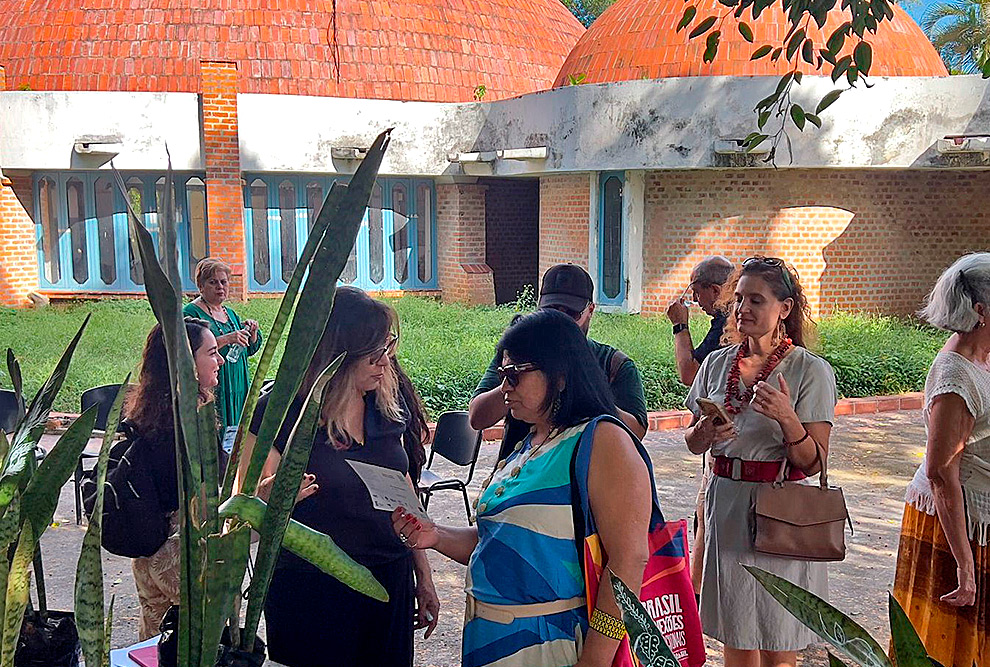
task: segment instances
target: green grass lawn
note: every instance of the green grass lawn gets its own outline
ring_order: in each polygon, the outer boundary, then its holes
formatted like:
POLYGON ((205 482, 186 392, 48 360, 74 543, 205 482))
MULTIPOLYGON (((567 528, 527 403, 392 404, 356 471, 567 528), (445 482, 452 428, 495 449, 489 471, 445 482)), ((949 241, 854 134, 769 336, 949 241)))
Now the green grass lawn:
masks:
MULTIPOLYGON (((78 349, 63 389, 55 405, 55 410, 78 412, 80 394, 88 387, 120 382, 129 371, 135 371, 153 316, 146 301, 123 300, 81 303, 38 310, 0 310, 0 346, 13 348, 22 365, 27 393, 33 394, 51 371, 65 345, 88 313, 93 317, 78 349)), ((511 308, 469 308, 413 297, 391 300, 400 315, 402 333, 399 357, 434 417, 445 410, 465 409, 477 382, 492 357, 495 342, 515 311, 511 308)), ((840 315, 821 322, 819 352, 834 365, 841 396, 863 396, 921 390, 930 363, 946 334, 887 317, 840 315)), ((598 340, 619 347, 635 360, 644 378, 647 403, 653 410, 680 408, 687 389, 678 382, 673 364, 673 343, 669 322, 663 317, 596 314, 590 334, 598 340)), ((235 306, 241 317, 257 319, 266 332, 272 321, 279 302, 274 299, 257 299, 235 306)), ((698 317, 691 322, 693 339, 698 342, 706 331, 707 319, 698 317)), ((0 386, 11 386, 5 367, 0 372, 0 386)))

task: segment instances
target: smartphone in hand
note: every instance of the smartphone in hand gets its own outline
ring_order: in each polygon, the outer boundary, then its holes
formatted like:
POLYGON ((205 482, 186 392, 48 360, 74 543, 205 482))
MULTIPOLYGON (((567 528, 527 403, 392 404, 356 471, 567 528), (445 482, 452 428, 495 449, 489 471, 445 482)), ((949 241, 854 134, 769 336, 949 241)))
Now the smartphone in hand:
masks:
POLYGON ((715 426, 721 426, 732 421, 732 417, 721 403, 716 402, 706 398, 698 398, 696 401, 703 415, 711 417, 715 426))

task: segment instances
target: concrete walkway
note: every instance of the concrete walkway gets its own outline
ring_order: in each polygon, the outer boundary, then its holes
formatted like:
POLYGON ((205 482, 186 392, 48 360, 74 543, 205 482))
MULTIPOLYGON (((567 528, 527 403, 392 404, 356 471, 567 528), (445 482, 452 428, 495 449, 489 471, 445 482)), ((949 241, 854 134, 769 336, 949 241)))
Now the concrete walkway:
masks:
MULTIPOLYGON (((856 532, 848 541, 849 555, 844 563, 830 565, 831 597, 833 604, 851 615, 885 645, 888 641, 886 595, 892 584, 904 490, 925 449, 920 412, 892 412, 876 415, 839 417, 832 437, 831 481, 844 489, 856 532)), ((697 492, 699 460, 684 448, 682 434, 676 430, 649 434, 646 444, 654 464, 660 499, 666 516, 673 518, 690 517, 697 492)), ((429 640, 417 640, 416 667, 455 667, 460 664, 460 629, 462 621, 464 568, 435 554, 431 558, 442 607, 438 630, 429 640)), ((63 491, 55 521, 57 525, 44 534, 43 544, 51 608, 70 609, 75 565, 84 528, 75 525, 71 481, 63 491)), ((116 595, 113 646, 118 647, 137 641, 137 601, 128 560, 105 554, 104 564, 107 593, 116 595)), ((431 501, 431 514, 439 521, 463 526, 466 522, 459 495, 443 491, 431 501)), ((497 448, 492 444, 485 444, 473 488, 474 493, 494 463, 497 448)), ((820 666, 829 664, 820 646, 802 655, 801 664, 820 666)), ((709 665, 722 665, 719 649, 710 641, 709 665)), ((438 464, 433 467, 438 473, 455 472, 455 467, 438 464)))

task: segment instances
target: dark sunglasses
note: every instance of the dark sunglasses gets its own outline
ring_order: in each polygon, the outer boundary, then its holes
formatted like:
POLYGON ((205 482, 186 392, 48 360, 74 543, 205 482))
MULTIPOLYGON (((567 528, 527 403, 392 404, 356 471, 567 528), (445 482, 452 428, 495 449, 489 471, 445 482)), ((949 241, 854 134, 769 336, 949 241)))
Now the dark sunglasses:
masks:
POLYGON ((498 367, 497 372, 499 379, 508 383, 510 387, 514 387, 518 386, 520 380, 520 376, 524 373, 537 370, 537 366, 532 363, 524 363, 522 364, 512 364, 498 367))
POLYGON ((753 256, 741 262, 743 268, 754 266, 766 266, 779 269, 783 281, 790 294, 794 294, 794 287, 790 273, 784 260, 774 257, 753 256))
POLYGON ((576 321, 578 320, 587 308, 587 306, 581 310, 577 311, 561 305, 556 304, 547 306, 543 308, 555 310, 564 314, 576 321))
POLYGON ((398 336, 394 334, 390 334, 386 341, 385 345, 371 352, 368 357, 370 365, 377 365, 386 354, 390 357, 394 355, 397 348, 398 340, 398 336))

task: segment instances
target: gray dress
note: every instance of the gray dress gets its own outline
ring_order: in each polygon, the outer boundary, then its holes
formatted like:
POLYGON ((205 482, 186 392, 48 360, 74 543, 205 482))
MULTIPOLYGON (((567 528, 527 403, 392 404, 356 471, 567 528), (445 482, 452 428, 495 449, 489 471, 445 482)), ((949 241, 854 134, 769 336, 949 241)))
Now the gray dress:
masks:
MULTIPOLYGON (((774 557, 756 553, 753 548, 755 495, 760 484, 712 476, 706 492, 706 522, 705 557, 701 597, 701 619, 704 633, 730 647, 745 650, 791 651, 803 650, 817 638, 774 600, 741 565, 753 565, 774 573, 827 599, 827 573, 825 564, 774 557)), ((798 346, 783 359, 768 379, 772 387, 778 388, 778 376, 783 375, 790 389, 792 403, 802 423, 833 422, 837 396, 834 374, 829 362, 798 346)), ((750 460, 782 460, 785 456, 782 432, 778 423, 757 413, 747 405, 733 420, 738 434, 734 440, 715 444, 710 453, 750 460)), ((710 354, 701 366, 685 403, 691 411, 700 416, 696 399, 702 396, 724 404, 727 375, 739 346, 735 345, 710 354)))

